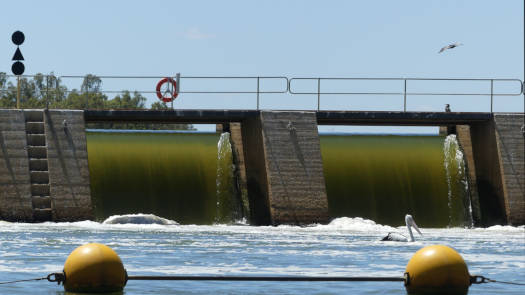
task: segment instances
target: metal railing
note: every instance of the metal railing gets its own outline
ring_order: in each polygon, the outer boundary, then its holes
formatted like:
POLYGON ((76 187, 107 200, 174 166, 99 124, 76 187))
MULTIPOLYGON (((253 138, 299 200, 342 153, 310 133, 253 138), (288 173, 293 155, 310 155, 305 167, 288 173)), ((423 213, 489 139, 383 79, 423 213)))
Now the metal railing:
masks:
MULTIPOLYGON (((252 90, 248 91, 228 90, 230 91, 214 90, 210 91, 198 90, 185 90, 181 87, 178 93, 181 94, 256 94, 256 100, 257 110, 259 110, 260 104, 260 94, 284 94, 289 92, 289 78, 282 76, 180 76, 180 84, 184 86, 184 80, 188 81, 195 80, 215 80, 218 82, 222 80, 238 80, 247 81, 251 80, 256 83, 256 88, 252 90), (260 87, 261 81, 265 80, 280 80, 285 86, 284 88, 272 90, 261 90, 260 87)), ((104 79, 162 79, 168 76, 96 76, 97 78, 104 79)), ((59 76, 58 79, 66 79, 70 78, 85 79, 85 76, 71 76, 59 76)), ((121 90, 105 90, 100 93, 117 94, 124 92, 121 90)), ((156 90, 140 90, 136 92, 143 94, 155 94, 156 90)), ((175 79, 175 75, 172 77, 168 77, 175 79)))
MULTIPOLYGON (((290 78, 282 76, 180 76, 180 87, 179 94, 254 94, 256 99, 256 109, 259 110, 261 95, 268 94, 313 95, 317 96, 317 110, 321 110, 322 96, 326 95, 330 96, 337 95, 353 96, 357 95, 368 96, 374 95, 379 96, 399 96, 403 98, 403 111, 407 112, 407 99, 411 96, 483 96, 490 97, 490 112, 493 112, 494 96, 519 96, 525 93, 524 82, 518 79, 480 78, 482 79, 460 78, 364 78, 340 77, 296 77, 290 78), (416 82, 471 82, 482 83, 491 91, 481 92, 447 91, 443 92, 411 91, 410 87, 416 82), (394 82, 398 91, 339 91, 329 88, 325 89, 322 84, 328 82, 357 82, 355 81, 378 82, 394 82), (185 81, 197 81, 200 80, 211 80, 218 84, 222 81, 238 81, 240 85, 243 80, 253 82, 253 88, 246 90, 233 89, 221 90, 215 90, 185 89, 185 81), (273 80, 281 84, 277 89, 261 90, 261 81, 273 80), (313 81, 315 90, 303 91, 294 85, 300 81, 313 81), (516 91, 496 92, 494 86, 502 83, 513 84, 516 91)), ((46 82, 45 89, 40 89, 42 98, 46 100, 49 107, 50 93, 56 95, 77 92, 81 94, 87 94, 85 106, 86 110, 90 106, 89 99, 93 91, 79 87, 80 91, 76 89, 71 90, 61 87, 61 81, 69 79, 82 80, 81 84, 93 77, 102 80, 122 79, 129 80, 162 79, 167 76, 89 76, 67 75, 60 76, 48 75, 40 75, 46 82)), ((100 88, 93 92, 105 94, 121 94, 124 90, 104 90, 100 88)), ((152 94, 156 93, 153 85, 150 90, 128 90, 132 92, 137 92, 143 94, 152 94)), ((24 75, 20 78, 34 78, 38 75, 24 75)), ((13 75, 4 75, 7 79, 17 77, 13 75)), ((0 95, 9 91, 0 89, 0 95)))
POLYGON ((394 95, 403 96, 403 111, 406 112, 407 108, 407 97, 410 96, 490 96, 491 114, 493 111, 494 96, 518 96, 524 93, 524 85, 522 81, 518 79, 471 79, 461 78, 457 79, 449 78, 338 78, 316 78, 304 77, 302 78, 293 78, 289 79, 289 85, 288 89, 291 94, 304 95, 317 95, 317 110, 320 110, 321 100, 321 95, 394 95), (446 81, 485 82, 490 83, 490 92, 484 93, 447 92, 443 93, 425 92, 411 92, 407 91, 408 83, 410 81, 425 81, 429 82, 438 81, 446 81), (402 82, 403 91, 395 92, 329 92, 321 91, 321 81, 397 81, 402 82), (294 91, 292 83, 299 80, 313 80, 317 82, 317 92, 308 92, 294 91), (519 92, 507 93, 494 93, 494 82, 512 82, 519 83, 519 92))

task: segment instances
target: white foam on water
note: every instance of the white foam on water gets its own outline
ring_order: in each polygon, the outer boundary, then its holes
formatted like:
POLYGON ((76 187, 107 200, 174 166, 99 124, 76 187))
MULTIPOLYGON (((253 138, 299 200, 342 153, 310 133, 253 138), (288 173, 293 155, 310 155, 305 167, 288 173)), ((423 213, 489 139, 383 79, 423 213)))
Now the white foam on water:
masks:
POLYGON ((525 234, 525 225, 517 226, 512 226, 506 225, 504 226, 500 225, 497 225, 486 228, 476 228, 476 230, 496 231, 497 232, 512 232, 521 233, 525 234))
POLYGON ((389 226, 378 224, 372 220, 356 217, 352 218, 348 217, 341 217, 333 220, 327 225, 317 225, 316 228, 326 230, 345 230, 349 231, 372 232, 382 232, 395 231, 396 228, 389 226))
POLYGON ((137 213, 139 214, 135 214, 115 215, 111 216, 102 222, 104 224, 130 224, 149 225, 153 224, 160 225, 179 225, 176 221, 171 220, 151 214, 137 213))
POLYGON ((148 225, 152 224, 161 225, 176 225, 180 224, 175 221, 151 214, 138 213, 136 214, 112 215, 102 222, 104 224, 133 224, 148 225))
MULTIPOLYGON (((209 232, 213 233, 270 234, 319 233, 330 233, 339 234, 342 232, 373 233, 386 233, 392 231, 403 231, 405 226, 394 227, 375 223, 374 221, 358 217, 341 217, 333 220, 328 224, 324 225, 316 224, 309 226, 290 226, 292 225, 270 226, 231 225, 225 224, 203 225, 180 225, 173 221, 169 221, 171 225, 155 224, 108 224, 91 221, 65 222, 23 223, 0 221, 0 232, 18 232, 55 230, 59 229, 76 230, 85 230, 102 231, 106 230, 153 231, 195 233, 202 233, 209 232)), ((525 234, 525 226, 505 226, 497 225, 486 228, 464 228, 460 227, 450 228, 421 228, 424 236, 431 232, 462 235, 474 235, 515 234, 525 234)))

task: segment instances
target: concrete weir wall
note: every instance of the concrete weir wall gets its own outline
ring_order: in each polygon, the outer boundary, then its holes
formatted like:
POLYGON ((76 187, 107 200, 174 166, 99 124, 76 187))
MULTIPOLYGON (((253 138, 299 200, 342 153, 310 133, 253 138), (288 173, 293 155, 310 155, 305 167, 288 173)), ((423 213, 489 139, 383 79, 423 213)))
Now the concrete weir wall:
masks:
POLYGON ((250 201, 251 217, 256 224, 300 224, 325 223, 329 220, 327 199, 316 117, 315 112, 271 112, 261 111, 259 116, 242 122, 242 137, 246 169, 248 193, 250 201))
POLYGON ((0 110, 0 219, 12 221, 37 222, 42 221, 70 221, 93 219, 91 200, 84 119, 82 111, 58 110, 0 110))
POLYGON ((29 162, 27 149, 27 145, 25 121, 23 112, 19 110, 0 110, 0 219, 10 221, 33 221, 33 213, 31 189, 29 170, 29 162))
POLYGON ((479 216, 479 225, 507 224, 516 225, 525 224, 525 150, 524 135, 521 129, 524 123, 524 114, 510 114, 494 114, 492 121, 474 124, 470 126, 458 126, 458 137, 466 155, 470 180, 473 184, 472 199, 479 198, 479 210, 474 206, 474 217, 479 216))
POLYGON ((50 110, 45 112, 45 128, 48 150, 50 193, 54 206, 53 221, 65 221, 93 219, 93 213, 91 200, 89 170, 88 165, 87 144, 85 132, 85 128, 84 115, 82 111, 58 110, 50 110))
POLYGON ((525 125, 525 119, 524 115, 514 114, 496 114, 494 117, 494 125, 500 174, 502 178, 504 202, 504 206, 508 223, 514 225, 521 224, 525 224, 525 136, 523 129, 525 125))

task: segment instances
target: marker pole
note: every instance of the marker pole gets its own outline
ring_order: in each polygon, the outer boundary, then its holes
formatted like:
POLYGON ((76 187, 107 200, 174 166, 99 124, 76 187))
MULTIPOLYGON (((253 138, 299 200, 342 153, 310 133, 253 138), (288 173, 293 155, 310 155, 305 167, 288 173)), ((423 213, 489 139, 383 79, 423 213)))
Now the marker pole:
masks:
POLYGON ((17 109, 20 109, 20 77, 18 74, 17 79, 17 109))

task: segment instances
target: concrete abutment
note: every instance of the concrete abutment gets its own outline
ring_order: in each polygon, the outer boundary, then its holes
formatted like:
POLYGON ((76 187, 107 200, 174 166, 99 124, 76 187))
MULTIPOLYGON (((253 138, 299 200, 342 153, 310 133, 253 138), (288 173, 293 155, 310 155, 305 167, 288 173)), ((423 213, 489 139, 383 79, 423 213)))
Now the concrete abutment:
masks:
POLYGON ((477 225, 486 226, 500 224, 520 225, 525 224, 525 165, 524 156, 525 150, 524 135, 521 129, 524 124, 524 115, 513 113, 496 113, 490 121, 467 125, 460 125, 456 127, 458 139, 465 153, 467 164, 471 189, 471 197, 473 201, 473 216, 477 225), (479 207, 475 206, 479 202, 479 207))
POLYGON ((72 221, 93 219, 91 199, 84 116, 82 111, 58 110, 0 110, 0 220, 31 222, 52 221, 72 221))

